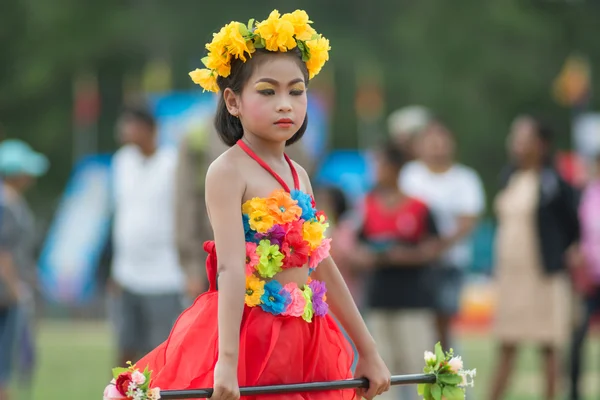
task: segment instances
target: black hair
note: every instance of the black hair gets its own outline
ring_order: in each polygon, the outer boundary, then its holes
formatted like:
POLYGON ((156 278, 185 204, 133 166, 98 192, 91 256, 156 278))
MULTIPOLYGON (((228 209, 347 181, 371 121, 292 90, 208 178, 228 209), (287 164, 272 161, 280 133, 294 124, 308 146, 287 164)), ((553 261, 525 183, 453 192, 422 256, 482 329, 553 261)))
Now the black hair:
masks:
MULTIPOLYGON (((299 66, 304 76, 305 82, 308 85, 309 77, 306 65, 302 60, 301 54, 298 48, 294 49, 285 53, 271 52, 264 49, 256 49, 251 58, 244 62, 238 59, 233 59, 231 63, 231 71, 229 76, 225 78, 218 76, 217 81, 220 91, 214 123, 217 132, 222 141, 229 147, 234 146, 238 140, 242 138, 243 134, 243 128, 240 119, 230 114, 227 108, 222 94, 227 87, 237 94, 240 94, 243 88, 254 71, 261 61, 267 55, 280 54, 293 56, 297 58, 299 66)), ((306 130, 308 122, 308 115, 306 115, 304 120, 298 131, 286 142, 286 147, 301 139, 306 130)))
POLYGON ((133 106, 125 106, 121 112, 121 117, 129 118, 142 123, 149 127, 151 130, 155 130, 156 126, 156 121, 152 113, 145 108, 141 107, 133 106))
POLYGON ((383 145, 382 145, 379 152, 386 162, 400 169, 405 165, 408 160, 407 155, 397 146, 390 142, 387 142, 383 145))

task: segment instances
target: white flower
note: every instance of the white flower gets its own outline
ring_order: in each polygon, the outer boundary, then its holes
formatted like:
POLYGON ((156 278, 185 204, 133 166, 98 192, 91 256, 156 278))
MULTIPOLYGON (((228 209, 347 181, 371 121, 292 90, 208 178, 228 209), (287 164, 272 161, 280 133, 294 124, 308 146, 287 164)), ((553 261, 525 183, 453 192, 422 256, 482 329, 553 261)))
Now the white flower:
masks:
POLYGON ((466 388, 467 387, 474 387, 474 377, 476 374, 476 370, 474 369, 472 370, 463 370, 459 371, 459 375, 461 376, 462 380, 461 384, 457 385, 460 387, 466 388))
POLYGON ((145 375, 142 373, 138 371, 134 371, 136 372, 133 372, 131 378, 132 378, 132 382, 139 386, 143 385, 145 383, 146 379, 145 375))
POLYGON ((452 372, 457 373, 463 368, 463 364, 462 360, 460 356, 456 357, 453 357, 448 363, 449 366, 452 372))
POLYGON ((149 400, 158 400, 161 398, 160 393, 160 388, 157 387, 149 389, 147 395, 149 400))
POLYGON ((427 364, 431 364, 435 363, 436 359, 436 358, 435 354, 429 351, 425 351, 424 354, 424 359, 427 364))

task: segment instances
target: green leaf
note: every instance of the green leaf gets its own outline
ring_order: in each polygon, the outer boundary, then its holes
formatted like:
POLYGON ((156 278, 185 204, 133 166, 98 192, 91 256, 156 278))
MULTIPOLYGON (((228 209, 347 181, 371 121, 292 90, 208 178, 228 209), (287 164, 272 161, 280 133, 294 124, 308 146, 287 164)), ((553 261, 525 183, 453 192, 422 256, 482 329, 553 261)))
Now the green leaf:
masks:
POLYGON ((418 384, 417 388, 417 392, 419 396, 423 396, 425 392, 425 386, 428 384, 418 384))
POLYGON ((112 369, 113 377, 115 379, 117 379, 120 374, 126 372, 130 371, 129 370, 128 368, 117 367, 112 369))
POLYGON ((448 385, 457 385, 461 383, 462 381, 462 377, 458 375, 452 374, 439 374, 437 377, 438 382, 448 385))
POLYGON ((430 400, 432 399, 431 392, 431 384, 426 384, 424 390, 424 399, 426 400, 430 400))
POLYGON ((465 392, 461 389, 457 387, 448 386, 443 388, 443 395, 446 400, 464 400, 465 398, 465 392))
POLYGON ((239 22, 238 27, 239 31, 242 36, 244 37, 249 35, 250 33, 248 29, 244 24, 240 23, 239 22))
POLYGON ((249 20, 247 27, 249 31, 252 31, 253 30, 253 26, 255 21, 256 20, 252 18, 252 19, 249 20))
POLYGON ((201 60, 202 63, 206 66, 207 66, 207 63, 209 58, 207 55, 205 58, 204 56, 201 60))
POLYGON ((441 400, 442 394, 442 389, 440 385, 436 383, 436 384, 431 385, 431 394, 434 400, 441 400))
POLYGON ((441 346, 440 342, 437 342, 435 346, 435 348, 436 362, 439 363, 443 362, 445 359, 444 353, 441 346))

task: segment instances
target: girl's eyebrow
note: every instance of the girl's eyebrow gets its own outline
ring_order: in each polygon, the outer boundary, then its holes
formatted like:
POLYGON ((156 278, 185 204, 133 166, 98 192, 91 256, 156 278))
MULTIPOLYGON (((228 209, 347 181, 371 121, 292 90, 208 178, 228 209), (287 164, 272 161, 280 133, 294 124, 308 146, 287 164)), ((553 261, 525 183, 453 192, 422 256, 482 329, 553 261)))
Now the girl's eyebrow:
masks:
MULTIPOLYGON (((274 85, 278 85, 280 83, 276 80, 271 78, 260 78, 254 83, 265 82, 270 83, 274 85)), ((304 83, 304 79, 300 78, 295 78, 297 79, 294 79, 288 83, 288 86, 290 86, 300 82, 304 83)))

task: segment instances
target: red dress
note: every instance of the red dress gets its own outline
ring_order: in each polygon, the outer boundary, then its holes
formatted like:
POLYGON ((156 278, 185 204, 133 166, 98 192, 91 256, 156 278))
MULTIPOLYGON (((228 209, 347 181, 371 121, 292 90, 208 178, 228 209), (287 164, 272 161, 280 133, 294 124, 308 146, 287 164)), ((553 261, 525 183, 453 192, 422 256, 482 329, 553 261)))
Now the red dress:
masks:
MULTIPOLYGON (((324 284, 313 281, 301 288, 281 285, 274 280, 267 283, 254 276, 268 277, 275 271, 288 267, 293 254, 302 265, 308 264, 314 268, 319 260, 310 260, 310 256, 324 258, 329 248, 329 242, 321 241, 326 246, 325 253, 315 240, 320 226, 314 225, 325 218, 305 203, 308 195, 301 193, 296 172, 288 158, 294 176, 296 205, 301 206, 304 225, 304 240, 294 241, 293 222, 284 224, 286 233, 277 240, 271 229, 262 233, 260 224, 266 218, 251 218, 260 214, 262 199, 257 199, 253 209, 248 204, 249 222, 245 227, 248 249, 257 253, 247 257, 247 264, 254 257, 256 266, 250 269, 247 280, 246 302, 241 323, 238 371, 239 386, 256 386, 338 380, 352 378, 353 351, 335 321, 327 312, 324 284), (296 243, 296 252, 291 251, 289 243, 296 243), (252 242, 254 237, 262 238, 258 244, 252 242), (250 288, 248 278, 253 282, 250 288)), ((136 363, 136 367, 142 370, 147 366, 152 372, 152 387, 158 387, 162 390, 180 390, 213 387, 214 367, 218 358, 218 293, 216 289, 217 259, 214 242, 210 241, 203 245, 208 254, 206 265, 210 286, 209 291, 199 296, 193 304, 180 315, 167 340, 136 363)), ((245 397, 242 399, 338 400, 355 399, 355 390, 334 391, 245 397)), ((240 146, 274 176, 289 194, 289 189, 283 180, 278 176, 247 147, 242 142, 240 146)), ((291 214, 297 214, 300 220, 300 211, 289 202, 286 213, 275 217, 279 223, 285 222, 291 214)), ((289 201, 289 196, 282 201, 289 201)))

